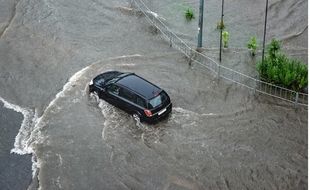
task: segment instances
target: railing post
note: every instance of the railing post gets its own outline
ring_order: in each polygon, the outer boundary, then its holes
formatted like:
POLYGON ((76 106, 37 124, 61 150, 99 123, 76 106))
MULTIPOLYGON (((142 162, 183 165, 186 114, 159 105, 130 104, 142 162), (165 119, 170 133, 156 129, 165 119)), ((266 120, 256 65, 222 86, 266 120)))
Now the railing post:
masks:
POLYGON ((220 64, 216 65, 218 66, 218 70, 217 75, 218 81, 220 78, 220 64))
POLYGON ((130 3, 130 8, 134 8, 134 6, 133 5, 135 0, 131 0, 130 3))
POLYGON ((190 67, 192 65, 192 61, 194 54, 194 50, 193 52, 191 48, 190 50, 189 63, 190 67))
POLYGON ((223 20, 224 12, 223 14, 224 8, 224 0, 222 0, 222 8, 221 19, 220 23, 221 21, 220 26, 220 46, 219 59, 220 63, 222 60, 222 36, 224 23, 223 20))
POLYGON ((254 96, 256 93, 257 83, 257 79, 255 79, 254 92, 254 96))
POLYGON ((262 63, 264 63, 264 59, 265 47, 266 33, 267 20, 268 8, 268 0, 266 0, 265 16, 264 29, 263 42, 262 57, 262 63))
POLYGON ((298 103, 299 94, 300 93, 296 92, 295 99, 295 107, 296 107, 298 103))
POLYGON ((137 17, 137 13, 139 10, 139 8, 137 4, 136 5, 136 0, 132 0, 131 3, 132 1, 131 8, 133 8, 134 12, 134 16, 137 17))
POLYGON ((198 29, 198 40, 197 49, 202 48, 202 42, 203 26, 203 18, 204 0, 200 0, 199 11, 198 29))

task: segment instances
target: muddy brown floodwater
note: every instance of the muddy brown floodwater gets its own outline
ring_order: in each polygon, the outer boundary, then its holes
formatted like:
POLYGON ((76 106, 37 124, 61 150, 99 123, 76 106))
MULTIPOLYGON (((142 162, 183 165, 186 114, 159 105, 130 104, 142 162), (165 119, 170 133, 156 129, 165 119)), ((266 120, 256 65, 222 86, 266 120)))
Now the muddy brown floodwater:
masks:
MULTIPOLYGON (((240 86, 216 78, 203 68, 195 64, 189 65, 187 59, 179 52, 175 50, 154 31, 141 14, 135 14, 127 8, 130 3, 125 0, 110 1, 98 0, 87 1, 35 0, 21 0, 19 1, 2 1, 6 11, 0 11, 0 79, 0 98, 10 108, 22 113, 25 118, 15 142, 15 152, 21 154, 32 154, 33 170, 33 181, 29 189, 182 189, 307 189, 308 109, 301 107, 295 107, 288 103, 260 95, 240 86), (107 70, 117 70, 133 72, 156 84, 167 91, 171 98, 173 105, 172 113, 168 119, 155 125, 138 123, 126 113, 88 93, 88 83, 96 75, 107 70)), ((285 22, 282 20, 300 21, 300 25, 292 26, 288 23, 279 29, 271 28, 282 36, 291 36, 286 45, 290 48, 304 37, 304 16, 303 7, 308 2, 302 1, 271 1, 271 15, 275 15, 272 22, 285 22), (295 15, 300 16, 301 20, 296 19, 295 15), (288 13, 281 9, 289 9, 288 13)), ((190 2, 164 1, 146 1, 147 5, 164 18, 166 23, 191 44, 195 44, 195 38, 189 37, 194 29, 188 26, 184 31, 175 12, 190 2)), ((248 57, 238 53, 238 57, 225 58, 227 64, 236 69, 255 75, 255 68, 245 61, 248 57)), ((234 25, 240 17, 231 13, 238 5, 231 5, 227 14, 228 22, 234 25)), ((263 4, 243 0, 238 6, 250 8, 263 4)), ((231 38, 239 48, 244 45, 235 38, 231 38)), ((247 35, 260 31, 251 26, 247 35)), ((209 11, 219 5, 212 0, 209 11)), ((204 42, 212 44, 214 39, 206 38, 204 42)), ((237 26, 232 26, 232 30, 236 32, 240 31, 237 26)), ((253 15, 262 15, 261 11, 255 10, 253 15)), ((305 49, 305 44, 300 44, 301 52, 305 49)), ((0 184, 7 184, 3 177, 0 184)), ((241 22, 246 25, 248 20, 241 22)), ((246 36, 240 41, 246 41, 246 36)))

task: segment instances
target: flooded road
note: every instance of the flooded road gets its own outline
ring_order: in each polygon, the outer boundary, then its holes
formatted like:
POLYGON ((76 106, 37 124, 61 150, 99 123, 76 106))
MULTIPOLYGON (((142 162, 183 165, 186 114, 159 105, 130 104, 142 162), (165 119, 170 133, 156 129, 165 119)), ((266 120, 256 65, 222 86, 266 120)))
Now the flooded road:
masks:
MULTIPOLYGON (((22 0, 15 3, 3 1, 10 11, 0 13, 1 28, 0 51, 0 96, 6 101, 20 108, 26 119, 16 139, 15 152, 21 154, 33 153, 33 182, 29 189, 219 189, 306 189, 308 184, 307 179, 307 121, 307 110, 303 108, 295 108, 290 104, 267 97, 261 96, 239 86, 217 79, 197 64, 190 65, 183 55, 169 46, 150 26, 142 15, 123 7, 128 7, 130 2, 119 0, 111 2, 96 0, 86 2, 82 1, 22 0), (89 94, 87 87, 90 80, 98 74, 110 70, 117 70, 134 72, 166 90, 170 96, 174 107, 171 115, 166 121, 153 125, 138 123, 126 113, 89 94)), ((163 16, 168 24, 176 31, 180 27, 170 24, 176 18, 163 14, 157 6, 168 8, 178 3, 159 1, 158 3, 147 1, 148 5, 163 16)), ((240 61, 233 61, 236 67, 254 73, 253 69, 245 69, 240 61)), ((190 42, 193 39, 182 36, 190 42)), ((1 185, 7 181, 1 178, 1 185)))
POLYGON ((40 159, 40 171, 39 176, 41 187, 45 189, 84 189, 90 187, 97 189, 103 187, 109 189, 239 189, 245 188, 286 189, 306 188, 307 183, 306 171, 304 167, 307 163, 307 135, 304 131, 306 126, 307 118, 303 117, 305 113, 301 111, 297 119, 295 110, 289 107, 276 105, 269 105, 263 102, 257 102, 252 95, 234 85, 217 84, 212 78, 208 78, 199 68, 189 68, 187 64, 182 62, 182 57, 178 53, 151 57, 138 56, 116 59, 95 64, 84 70, 67 83, 67 88, 48 110, 46 114, 46 120, 40 121, 45 123, 41 135, 45 138, 36 147, 37 155, 40 159), (87 93, 87 85, 95 73, 100 73, 106 70, 114 70, 133 71, 145 77, 166 89, 172 98, 174 107, 170 119, 156 125, 138 124, 126 113, 87 93), (148 71, 153 68, 159 68, 155 74, 148 71), (184 84, 191 84, 189 88, 184 88, 184 84), (168 65, 165 60, 172 58, 168 65), (214 105, 221 105, 220 110, 214 105), (157 78, 158 75, 166 77, 157 78), (168 73, 172 69, 174 73, 168 73))
POLYGON ((301 110, 296 111, 290 107, 275 105, 254 100, 253 96, 239 87, 232 85, 223 88, 224 84, 218 84, 211 78, 206 77, 198 68, 189 68, 186 63, 182 63, 182 57, 177 53, 164 56, 151 57, 137 56, 106 61, 94 64, 72 78, 66 86, 67 87, 45 114, 46 118, 40 122, 46 123, 41 130, 44 138, 36 147, 36 152, 40 160, 40 184, 43 189, 84 189, 90 187, 97 189, 103 187, 110 189, 238 189, 246 188, 255 189, 298 189, 306 188, 307 181, 305 165, 307 165, 307 133, 305 133, 307 120, 305 112, 301 110), (166 89, 172 98, 174 107, 171 115, 167 121, 154 125, 138 124, 126 113, 87 93, 87 85, 95 73, 100 73, 106 70, 114 70, 133 71, 145 77, 166 89), (158 67, 156 74, 147 72, 158 67), (184 88, 184 84, 191 84, 190 87, 184 88), (176 66, 180 68, 170 73, 176 66), (192 83, 193 79, 200 82, 192 83), (157 78, 158 75, 166 77, 157 78), (220 109, 215 105, 221 105, 220 109), (150 58, 152 62, 147 63, 150 58))
MULTIPOLYGON (((303 0, 298 1, 284 0, 270 0, 269 4, 267 26, 266 40, 269 41, 273 38, 283 40, 287 46, 307 48, 307 33, 308 29, 307 18, 307 1, 303 0)), ((226 0, 224 3, 224 16, 223 18, 225 27, 224 29, 230 33, 229 47, 247 48, 245 47, 251 36, 257 36, 258 44, 262 45, 266 1, 254 1, 244 0, 236 1, 226 0)), ((174 0, 162 0, 156 1, 148 0, 144 0, 145 4, 152 10, 159 14, 170 28, 178 34, 189 43, 195 46, 197 43, 199 8, 199 1, 182 0, 178 1, 174 0), (194 13, 194 20, 190 21, 186 21, 184 14, 187 8, 191 8, 194 13)), ((204 3, 203 47, 208 48, 218 48, 219 44, 219 30, 217 30, 217 24, 221 18, 221 1, 211 0, 204 3)))

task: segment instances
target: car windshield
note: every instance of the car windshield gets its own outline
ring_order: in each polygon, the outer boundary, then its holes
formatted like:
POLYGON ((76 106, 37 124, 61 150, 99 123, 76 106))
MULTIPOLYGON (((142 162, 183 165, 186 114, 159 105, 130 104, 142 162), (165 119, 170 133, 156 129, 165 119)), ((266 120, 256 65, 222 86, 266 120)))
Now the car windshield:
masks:
POLYGON ((95 84, 99 86, 104 86, 105 80, 104 78, 99 78, 101 79, 95 80, 95 84))
POLYGON ((113 83, 118 80, 119 80, 119 77, 117 77, 112 79, 108 81, 107 81, 106 85, 112 84, 113 83))
POLYGON ((130 73, 124 73, 118 76, 113 78, 107 82, 107 85, 113 83, 117 81, 121 78, 129 74, 130 73))
POLYGON ((155 108, 156 107, 160 105, 167 100, 167 95, 163 92, 162 92, 157 96, 155 97, 150 100, 149 99, 149 103, 148 105, 149 109, 155 108))

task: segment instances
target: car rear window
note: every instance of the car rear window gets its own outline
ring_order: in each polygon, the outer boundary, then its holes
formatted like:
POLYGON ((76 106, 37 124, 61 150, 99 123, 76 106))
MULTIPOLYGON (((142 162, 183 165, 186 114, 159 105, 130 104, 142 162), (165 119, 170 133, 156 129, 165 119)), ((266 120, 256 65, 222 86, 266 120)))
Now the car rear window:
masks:
POLYGON ((168 97, 167 96, 164 92, 162 92, 157 96, 155 97, 150 100, 149 101, 148 105, 149 109, 155 108, 156 107, 160 105, 166 101, 168 97))

